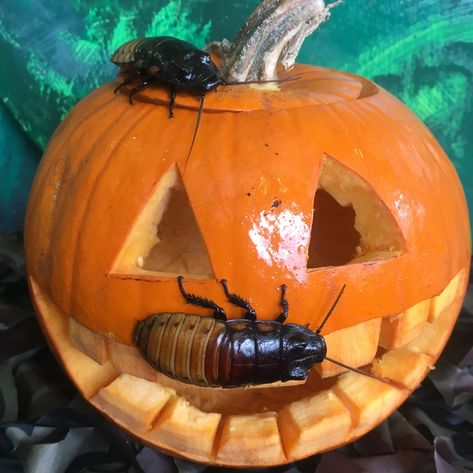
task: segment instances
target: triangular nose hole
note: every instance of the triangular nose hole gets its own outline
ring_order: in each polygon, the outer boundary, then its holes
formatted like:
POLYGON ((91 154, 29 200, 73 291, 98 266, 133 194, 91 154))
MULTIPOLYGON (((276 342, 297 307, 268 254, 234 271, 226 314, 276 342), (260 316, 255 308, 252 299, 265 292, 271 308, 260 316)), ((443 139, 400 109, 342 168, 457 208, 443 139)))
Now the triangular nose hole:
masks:
POLYGON ((187 194, 177 167, 174 165, 161 179, 151 197, 137 220, 116 261, 114 272, 152 272, 171 277, 179 275, 197 278, 213 278, 213 274, 205 244, 187 194))
POLYGON ((371 185, 352 170, 346 167, 330 156, 326 156, 321 167, 317 190, 315 194, 313 208, 313 218, 308 255, 307 270, 330 266, 338 266, 351 263, 392 258, 398 256, 405 251, 405 241, 395 219, 371 185))

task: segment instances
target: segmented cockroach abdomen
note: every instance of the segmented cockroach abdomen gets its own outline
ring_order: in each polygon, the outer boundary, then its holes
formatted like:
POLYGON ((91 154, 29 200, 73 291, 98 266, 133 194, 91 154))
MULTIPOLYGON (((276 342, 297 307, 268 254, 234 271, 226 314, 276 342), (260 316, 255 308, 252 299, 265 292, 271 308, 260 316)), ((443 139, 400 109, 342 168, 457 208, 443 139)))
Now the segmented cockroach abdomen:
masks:
POLYGON ((203 386, 223 386, 227 384, 226 380, 230 379, 231 361, 231 346, 226 336, 225 323, 214 318, 180 313, 165 313, 154 315, 138 323, 135 332, 135 343, 139 348, 144 358, 157 370, 173 378, 183 382, 203 386))
POLYGON ((123 69, 132 69, 137 70, 149 67, 150 59, 155 51, 155 49, 168 37, 158 37, 156 38, 150 38, 134 39, 127 42, 117 48, 111 57, 110 61, 123 69))
POLYGON ((120 66, 134 62, 134 58, 137 46, 143 41, 139 39, 135 39, 127 42, 122 45, 116 49, 112 55, 110 61, 119 66, 120 66))

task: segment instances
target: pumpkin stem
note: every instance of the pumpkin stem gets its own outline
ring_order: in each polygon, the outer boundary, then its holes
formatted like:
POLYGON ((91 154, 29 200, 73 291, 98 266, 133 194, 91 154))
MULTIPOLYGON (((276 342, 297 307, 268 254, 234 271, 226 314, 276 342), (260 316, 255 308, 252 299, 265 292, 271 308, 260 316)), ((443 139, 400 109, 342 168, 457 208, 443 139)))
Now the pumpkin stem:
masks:
POLYGON ((220 72, 227 81, 277 80, 277 75, 276 67, 279 62, 287 70, 292 67, 305 38, 312 33, 325 21, 330 17, 330 10, 340 4, 342 0, 338 0, 327 5, 323 0, 263 0, 261 4, 256 8, 244 25, 233 44, 226 40, 213 43, 207 48, 223 57, 223 61, 220 72))

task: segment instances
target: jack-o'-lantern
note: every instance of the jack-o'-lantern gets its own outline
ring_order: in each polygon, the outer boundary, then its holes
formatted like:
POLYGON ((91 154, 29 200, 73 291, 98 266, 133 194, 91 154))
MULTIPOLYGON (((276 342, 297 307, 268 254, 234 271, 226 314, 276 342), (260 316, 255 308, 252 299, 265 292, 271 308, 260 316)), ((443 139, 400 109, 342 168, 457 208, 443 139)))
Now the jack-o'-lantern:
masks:
POLYGON ((451 331, 465 291, 470 255, 470 240, 465 198, 453 167, 427 128, 399 101, 367 79, 318 67, 296 66, 268 87, 247 85, 222 87, 207 94, 196 139, 190 152, 200 102, 192 95, 178 94, 174 119, 168 119, 168 91, 159 86, 142 89, 131 106, 125 94, 112 94, 117 83, 105 84, 77 105, 53 136, 33 186, 26 224, 26 254, 32 294, 40 320, 60 360, 86 399, 133 435, 168 452, 206 463, 246 466, 282 464, 349 442, 371 429, 398 407, 434 364, 451 331), (241 318, 241 310, 227 301, 219 281, 225 278, 233 291, 250 302, 260 320, 273 320, 280 310, 280 287, 285 284, 290 323, 316 330, 344 286, 345 290, 323 329, 329 357, 382 379, 374 379, 325 360, 312 369, 306 382, 229 389, 204 387, 179 382, 150 367, 132 341, 137 322, 153 314, 178 313, 211 316, 209 309, 186 305, 176 277, 184 276, 187 290, 223 307, 230 318, 241 318))

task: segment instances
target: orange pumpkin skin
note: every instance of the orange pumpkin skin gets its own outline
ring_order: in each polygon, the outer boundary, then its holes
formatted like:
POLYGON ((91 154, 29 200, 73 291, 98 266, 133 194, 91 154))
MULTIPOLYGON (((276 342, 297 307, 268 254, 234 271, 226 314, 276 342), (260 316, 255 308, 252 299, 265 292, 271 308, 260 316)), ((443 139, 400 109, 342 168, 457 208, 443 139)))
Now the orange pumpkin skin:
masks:
MULTIPOLYGON (((136 437, 173 454, 197 461, 228 466, 267 466, 285 463, 353 441, 380 422, 399 406, 433 366, 450 333, 464 297, 471 253, 468 217, 465 198, 455 170, 430 132, 401 102, 371 82, 353 75, 310 66, 296 66, 292 73, 301 79, 281 83, 279 92, 245 86, 223 87, 207 96, 199 132, 190 157, 189 152, 197 116, 198 100, 185 94, 178 97, 174 120, 168 119, 168 91, 153 87, 138 95, 132 107, 124 95, 113 96, 114 83, 104 85, 80 102, 58 128, 42 161, 32 190, 25 228, 25 247, 33 300, 42 325, 65 369, 88 401, 136 437), (233 291, 250 300, 261 319, 274 319, 279 310, 279 286, 286 283, 290 322, 317 328, 345 283, 344 294, 324 329, 329 352, 363 353, 356 366, 372 363, 375 354, 379 357, 368 370, 406 387, 402 390, 353 372, 322 381, 314 369, 305 384, 235 391, 183 386, 150 369, 131 344, 135 322, 157 312, 180 312, 210 315, 209 311, 185 304, 178 290, 175 274, 142 269, 133 246, 142 239, 156 238, 153 209, 173 175, 181 178, 211 265, 211 275, 186 276, 186 290, 217 301, 233 319, 242 315, 240 310, 227 304, 218 280, 227 279, 233 291), (335 226, 319 240, 311 241, 311 227, 332 225, 339 215, 321 217, 314 195, 318 187, 339 199, 342 214, 352 203, 361 235, 362 255, 346 263, 335 262, 329 250, 345 243, 352 249, 351 237, 329 240, 347 229, 335 226), (329 251, 322 263, 311 264, 310 251, 321 241, 329 251)), ((324 376, 333 376, 329 366, 324 376)))
MULTIPOLYGON (((188 291, 213 299, 226 308, 231 317, 239 317, 238 310, 227 305, 217 280, 224 278, 230 281, 232 290, 251 300, 261 319, 272 319, 278 311, 278 286, 287 284, 290 307, 289 322, 317 327, 343 284, 348 288, 325 329, 326 333, 374 318, 395 314, 440 292, 454 275, 469 266, 470 244, 468 219, 464 195, 454 168, 430 132, 402 103, 364 78, 316 67, 298 66, 291 74, 301 75, 301 79, 281 83, 281 91, 265 91, 246 86, 222 88, 207 95, 204 114, 192 154, 187 158, 196 120, 197 99, 184 95, 178 98, 175 119, 167 119, 167 91, 156 88, 143 92, 132 107, 123 95, 113 96, 114 83, 102 86, 79 103, 57 130, 44 156, 33 187, 26 222, 25 243, 29 273, 64 313, 69 314, 91 329, 130 344, 135 321, 157 312, 190 312, 178 291, 175 276, 143 270, 130 260, 130 270, 116 269, 116 262, 129 233, 163 175, 176 164, 207 250, 213 273, 210 278, 187 280, 188 291), (313 199, 323 161, 330 158, 368 182, 397 225, 403 240, 400 255, 377 261, 371 261, 307 270, 307 256, 313 212, 313 199)), ((192 307, 193 312, 206 315, 207 311, 192 307)))

